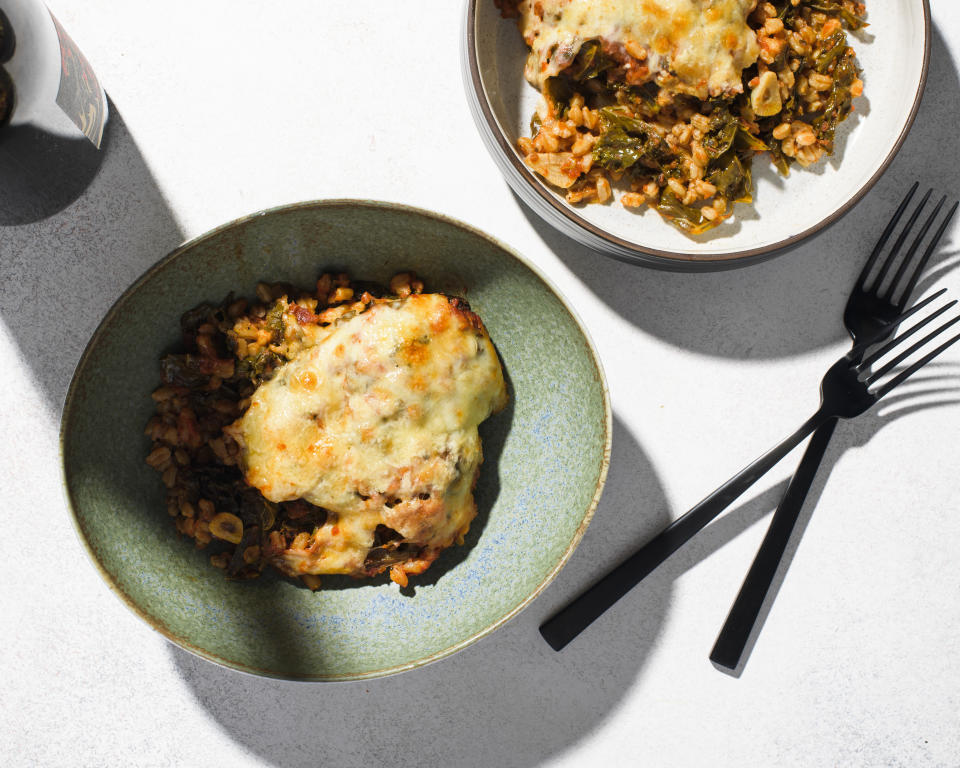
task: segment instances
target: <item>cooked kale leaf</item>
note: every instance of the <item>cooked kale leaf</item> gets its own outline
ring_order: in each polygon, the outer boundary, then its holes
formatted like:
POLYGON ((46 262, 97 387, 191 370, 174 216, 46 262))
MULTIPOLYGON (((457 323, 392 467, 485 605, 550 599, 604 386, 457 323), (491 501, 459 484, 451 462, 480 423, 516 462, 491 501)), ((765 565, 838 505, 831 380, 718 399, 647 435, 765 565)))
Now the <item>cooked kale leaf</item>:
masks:
POLYGON ((684 205, 671 189, 667 188, 661 194, 657 209, 660 214, 680 228, 693 234, 697 234, 710 228, 713 224, 703 216, 699 209, 691 206, 684 205))
POLYGON ((598 165, 608 170, 621 172, 639 163, 662 172, 678 159, 651 123, 630 116, 620 107, 605 107, 600 110, 602 131, 593 149, 595 161, 598 165))

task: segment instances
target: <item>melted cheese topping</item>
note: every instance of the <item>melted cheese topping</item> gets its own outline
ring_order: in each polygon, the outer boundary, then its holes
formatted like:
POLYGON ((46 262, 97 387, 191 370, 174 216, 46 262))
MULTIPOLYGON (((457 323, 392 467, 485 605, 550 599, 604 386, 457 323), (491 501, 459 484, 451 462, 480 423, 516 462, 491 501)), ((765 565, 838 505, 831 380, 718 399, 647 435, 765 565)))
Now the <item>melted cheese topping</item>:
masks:
POLYGON ((588 40, 599 39, 609 44, 622 45, 636 59, 646 54, 644 63, 649 69, 649 80, 657 79, 665 88, 702 98, 742 92, 741 71, 756 61, 759 51, 755 33, 746 23, 746 16, 756 4, 755 0, 523 0, 519 5, 521 31, 531 51, 526 70, 527 79, 540 89, 548 77, 555 76, 573 61, 582 44, 588 40))
POLYGON ((315 532, 306 552, 287 551, 279 566, 290 574, 361 573, 379 523, 398 531, 407 541, 436 550, 430 559, 466 531, 477 510, 471 492, 483 457, 477 426, 506 403, 507 395, 499 360, 487 333, 477 319, 440 294, 424 294, 373 305, 369 310, 336 324, 330 333, 283 367, 254 393, 248 412, 230 429, 244 448, 242 463, 247 482, 273 503, 301 498, 336 514, 315 532))

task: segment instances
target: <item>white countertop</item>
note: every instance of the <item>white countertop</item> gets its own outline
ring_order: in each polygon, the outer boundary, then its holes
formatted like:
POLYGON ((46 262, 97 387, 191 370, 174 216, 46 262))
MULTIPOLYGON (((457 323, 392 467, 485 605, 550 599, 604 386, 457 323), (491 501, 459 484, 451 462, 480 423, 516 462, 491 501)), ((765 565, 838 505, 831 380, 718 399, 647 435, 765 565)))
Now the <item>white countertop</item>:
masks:
MULTIPOLYGON (((0 764, 9 766, 518 766, 956 766, 960 761, 960 521, 957 513, 960 409, 956 379, 914 385, 915 398, 840 428, 804 513, 805 531, 749 661, 739 679, 716 670, 707 657, 798 453, 559 655, 535 631, 541 621, 662 526, 797 426, 817 404, 817 383, 827 364, 847 347, 840 319, 847 291, 890 212, 913 179, 960 196, 960 4, 934 0, 931 75, 916 124, 897 160, 863 201, 839 223, 793 252, 749 269, 710 275, 677 275, 631 267, 584 250, 535 219, 511 193, 484 149, 467 109, 458 60, 462 5, 452 0, 257 3, 247 0, 156 3, 56 0, 49 5, 92 63, 112 101, 107 149, 79 189, 51 176, 54 198, 0 197, 0 357, 4 362, 0 501, 6 525, 0 544, 4 573, 0 590, 0 764), (343 684, 292 684, 261 679, 219 668, 174 647, 128 611, 101 582, 75 535, 61 491, 58 446, 59 413, 75 362, 106 309, 144 269, 184 240, 242 214, 292 201, 333 197, 380 198, 440 211, 493 234, 539 264, 577 307, 600 351, 610 385, 615 421, 612 467, 603 500, 578 552, 550 588, 509 625, 447 660, 387 679, 343 684)), ((955 265, 960 255, 960 223, 952 224, 937 265, 955 265)), ((940 284, 960 291, 960 270, 938 270, 940 284)), ((960 353, 951 353, 936 374, 960 372, 960 353)))

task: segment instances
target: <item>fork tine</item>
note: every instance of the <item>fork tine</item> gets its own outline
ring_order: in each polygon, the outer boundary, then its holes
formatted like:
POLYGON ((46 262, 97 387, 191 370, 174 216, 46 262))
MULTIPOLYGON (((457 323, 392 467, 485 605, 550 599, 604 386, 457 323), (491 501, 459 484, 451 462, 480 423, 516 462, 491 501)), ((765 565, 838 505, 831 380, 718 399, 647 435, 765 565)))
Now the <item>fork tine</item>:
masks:
POLYGON ((856 366, 861 370, 865 370, 875 362, 899 345, 905 340, 913 335, 940 316, 952 307, 957 304, 957 300, 953 300, 931 314, 902 333, 899 334, 882 347, 860 361, 856 366))
MULTIPOLYGON (((946 196, 943 196, 935 207, 933 211, 924 223, 919 234, 916 237, 910 246, 891 282, 888 291, 888 296, 892 299, 899 285, 923 239, 927 233, 946 202, 946 196)), ((900 297, 904 306, 909 298, 905 295, 900 297)), ((921 270, 925 264, 925 260, 921 260, 920 265, 921 270)))
POLYGON ((880 289, 888 273, 905 242, 924 207, 932 194, 932 189, 928 189, 910 217, 907 223, 897 239, 889 255, 879 271, 873 286, 875 293, 880 294, 880 289))
POLYGON ((871 365, 885 355, 900 345, 907 339, 940 316, 949 309, 957 304, 957 300, 953 300, 931 314, 905 331, 889 341, 870 355, 864 358, 858 363, 856 367, 861 370, 865 370, 871 365))
POLYGON ((916 362, 874 393, 877 399, 884 397, 889 392, 947 349, 958 341, 960 341, 960 334, 957 334, 916 362))
POLYGON ((947 288, 943 288, 918 303, 889 322, 869 338, 855 345, 847 355, 848 360, 858 360, 865 350, 887 337, 897 326, 941 296, 946 292, 947 288))
POLYGON ((857 282, 857 287, 863 290, 870 272, 885 245, 899 221, 913 196, 918 188, 920 182, 916 180, 900 204, 893 217, 888 224, 876 244, 870 256, 862 269, 857 282))
MULTIPOLYGON (((927 335, 922 339, 890 361, 877 371, 872 372, 868 380, 874 382, 890 371, 897 365, 905 360, 912 354, 939 335, 948 328, 960 321, 960 316, 957 316, 942 325, 927 335)), ((928 318, 928 320, 934 319, 939 313, 928 318)))
POLYGON ((958 209, 959 202, 955 202, 947 214, 934 236, 932 240, 920 261, 915 268, 909 282, 906 287, 898 307, 901 308, 906 305, 910 295, 913 291, 920 276, 936 248, 945 231, 958 209))

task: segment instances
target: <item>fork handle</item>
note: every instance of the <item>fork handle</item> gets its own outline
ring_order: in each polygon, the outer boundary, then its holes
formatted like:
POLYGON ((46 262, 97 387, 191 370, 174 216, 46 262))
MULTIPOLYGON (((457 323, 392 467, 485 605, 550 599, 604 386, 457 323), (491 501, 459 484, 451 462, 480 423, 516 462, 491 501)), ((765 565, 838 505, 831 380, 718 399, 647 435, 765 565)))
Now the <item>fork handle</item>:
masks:
POLYGON ((596 619, 718 515, 775 465, 825 420, 819 411, 793 434, 736 475, 671 524, 653 539, 543 624, 540 631, 545 640, 558 652, 596 619))
POLYGON ((730 670, 737 668, 781 561, 807 495, 836 427, 837 419, 830 419, 816 430, 792 479, 772 519, 768 530, 710 654, 711 661, 730 670))

